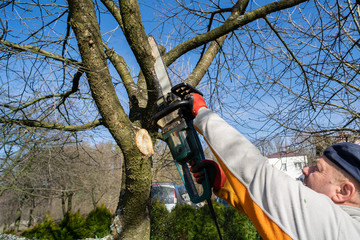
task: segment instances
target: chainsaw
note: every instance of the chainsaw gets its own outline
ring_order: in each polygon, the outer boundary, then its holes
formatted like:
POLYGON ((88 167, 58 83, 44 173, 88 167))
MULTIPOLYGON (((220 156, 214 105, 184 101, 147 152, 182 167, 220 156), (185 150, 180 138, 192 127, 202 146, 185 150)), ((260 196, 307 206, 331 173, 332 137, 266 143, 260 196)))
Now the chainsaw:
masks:
POLYGON ((202 189, 198 190, 195 186, 193 179, 188 166, 193 160, 195 165, 206 158, 205 157, 201 143, 196 131, 193 126, 193 116, 191 112, 191 103, 189 97, 190 93, 196 93, 202 95, 202 93, 188 84, 182 83, 172 87, 166 68, 161 56, 156 41, 151 35, 148 39, 155 62, 153 70, 153 74, 156 78, 155 87, 159 97, 156 103, 156 114, 151 118, 162 131, 163 138, 167 144, 169 148, 186 189, 190 198, 193 203, 199 203, 206 200, 218 232, 219 239, 222 240, 221 232, 216 219, 216 215, 211 200, 211 187, 209 177, 206 169, 203 169, 204 173, 204 179, 202 182, 202 189))
POLYGON ((204 169, 205 178, 201 184, 203 188, 198 190, 195 185, 193 178, 189 170, 189 165, 192 160, 196 164, 205 159, 205 157, 201 143, 197 133, 193 126, 192 120, 194 118, 190 110, 190 103, 189 94, 194 93, 202 95, 202 93, 188 84, 182 83, 172 87, 165 65, 162 59, 156 41, 151 35, 148 39, 152 49, 152 53, 155 59, 155 63, 153 73, 157 80, 156 88, 159 97, 156 103, 156 113, 152 118, 161 130, 163 136, 163 140, 167 143, 178 170, 183 181, 190 198, 193 203, 198 203, 211 198, 211 187, 206 169, 204 169))

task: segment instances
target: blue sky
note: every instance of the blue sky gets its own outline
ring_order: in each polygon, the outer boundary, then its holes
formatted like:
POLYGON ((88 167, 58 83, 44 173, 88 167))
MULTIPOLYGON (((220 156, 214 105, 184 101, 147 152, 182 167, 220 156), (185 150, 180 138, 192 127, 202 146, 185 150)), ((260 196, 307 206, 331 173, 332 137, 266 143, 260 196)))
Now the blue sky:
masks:
MULTIPOLYGON (((252 139, 265 136, 273 129, 260 128, 265 124, 259 118, 271 113, 271 106, 277 102, 281 102, 281 97, 287 92, 280 92, 273 94, 267 93, 268 85, 257 89, 249 83, 256 80, 254 73, 266 80, 265 70, 272 70, 273 77, 281 74, 283 69, 296 67, 296 63, 290 66, 280 62, 260 61, 271 51, 265 52, 259 48, 252 48, 247 53, 247 45, 252 41, 260 45, 267 37, 260 35, 240 35, 245 32, 240 31, 238 36, 233 35, 228 40, 227 50, 224 50, 224 54, 233 59, 235 63, 243 61, 246 55, 257 59, 255 72, 247 65, 241 65, 230 74, 226 69, 226 62, 220 54, 214 67, 221 67, 222 71, 216 72, 213 68, 204 78, 199 87, 204 93, 207 101, 215 111, 222 115, 235 127, 252 139), (243 49, 230 47, 236 43, 236 36, 240 39, 243 49), (246 96, 245 92, 241 92, 242 88, 247 89, 248 93, 255 93, 251 100, 246 96), (217 84, 222 84, 221 89, 216 96, 213 90, 217 84), (222 73, 216 80, 215 73, 222 73), (249 104, 245 107, 241 106, 241 102, 249 104), (256 109, 251 107, 251 104, 256 104, 256 109)), ((164 44, 169 51, 176 44, 185 39, 176 38, 177 31, 194 37, 195 33, 187 33, 185 26, 179 26, 178 30, 169 26, 176 18, 170 21, 165 15, 158 13, 161 1, 139 1, 146 33, 154 35, 158 42, 164 44), (158 21, 167 20, 170 22, 161 26, 158 21)), ((113 47, 120 55, 124 57, 135 78, 138 73, 139 68, 129 46, 125 43, 125 39, 116 23, 110 16, 101 18, 101 29, 104 34, 104 40, 109 41, 109 46, 113 47)), ((29 27, 40 29, 40 22, 34 23, 34 18, 39 12, 21 12, 16 8, 18 12, 14 12, 13 18, 21 16, 24 21, 9 25, 11 32, 7 34, 7 39, 19 42, 23 37, 22 33, 29 27)), ((195 66, 198 59, 197 49, 181 58, 172 65, 169 70, 175 82, 186 79, 191 70, 195 66), (182 74, 177 78, 175 74, 182 74)), ((47 31, 48 36, 65 35, 64 25, 67 17, 65 14, 63 19, 54 25, 53 32, 47 31)), ((53 73, 42 77, 43 82, 49 79, 58 86, 62 85, 61 68, 56 73, 53 68, 53 73)), ((312 22, 318 19, 317 13, 313 7, 312 2, 302 3, 302 11, 311 13, 309 20, 312 22)), ((120 83, 117 87, 119 99, 125 107, 129 103, 120 83)), ((258 27, 266 24, 262 19, 247 26, 249 31, 255 33, 258 27)), ((6 76, 3 71, 0 75, 0 81, 4 84, 10 77, 16 80, 18 76, 13 72, 6 76)), ((303 83, 294 81, 291 89, 302 91, 306 90, 303 83)), ((249 8, 255 8, 259 5, 264 5, 270 1, 251 1, 249 8)), ((281 79, 290 79, 291 75, 297 75, 297 70, 277 76, 281 79)), ((290 113, 294 105, 285 102, 282 111, 290 113)), ((302 21, 293 9, 285 10, 293 13, 292 17, 298 21, 302 21)), ((300 52, 294 52, 302 61, 309 61, 308 56, 301 56, 300 52)), ((166 1, 166 7, 174 11, 173 5, 175 1, 166 1)), ((219 1, 225 7, 231 7, 230 1, 219 1)), ((60 14, 61 7, 52 9, 51 13, 60 14)), ((192 26, 197 23, 193 19, 189 19, 186 23, 192 26)), ((27 72, 36 70, 25 65, 23 69, 27 72)), ((112 69, 113 77, 119 81, 119 76, 112 69)), ((25 85, 17 84, 18 91, 22 91, 25 85)), ((2 20, 10 19, 9 14, 5 19, 0 12, 2 20)), ((270 21, 279 14, 269 16, 270 21)), ((16 61, 20 68, 24 62, 16 61)), ((31 43, 35 39, 28 39, 26 43, 31 43)), ((56 52, 60 53, 62 49, 58 48, 56 52)), ((193 1, 188 1, 190 8, 193 1)), ((13 84, 11 91, 16 91, 13 84)), ((198 24, 205 24, 209 21, 205 21, 198 24)), ((333 119, 336 119, 336 113, 333 114, 333 119)), ((179 16, 184 12, 178 11, 179 16)), ((276 24, 281 25, 280 19, 276 24)), ((313 41, 314 46, 319 43, 313 41)), ((292 43, 296 45, 295 38, 292 43)), ((269 38, 272 33, 268 33, 269 38)), ((269 79, 268 82, 275 80, 269 79)), ((46 11, 41 13, 45 15, 46 11)))

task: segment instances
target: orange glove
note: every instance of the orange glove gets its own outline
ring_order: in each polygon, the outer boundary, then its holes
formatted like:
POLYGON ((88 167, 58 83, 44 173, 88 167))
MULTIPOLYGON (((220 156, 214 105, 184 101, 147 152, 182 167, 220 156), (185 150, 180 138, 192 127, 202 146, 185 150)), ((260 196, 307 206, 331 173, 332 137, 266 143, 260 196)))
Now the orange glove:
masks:
POLYGON ((210 160, 202 160, 201 162, 197 164, 193 164, 190 169, 190 170, 193 174, 194 178, 195 178, 197 183, 201 184, 204 179, 205 175, 203 169, 206 169, 209 178, 210 184, 214 190, 218 190, 223 187, 224 184, 226 180, 226 176, 225 174, 218 163, 214 161, 210 160))
POLYGON ((200 108, 203 107, 208 108, 208 107, 205 102, 204 97, 203 99, 202 95, 195 93, 191 93, 189 96, 191 97, 190 101, 191 105, 191 112, 195 118, 200 108))

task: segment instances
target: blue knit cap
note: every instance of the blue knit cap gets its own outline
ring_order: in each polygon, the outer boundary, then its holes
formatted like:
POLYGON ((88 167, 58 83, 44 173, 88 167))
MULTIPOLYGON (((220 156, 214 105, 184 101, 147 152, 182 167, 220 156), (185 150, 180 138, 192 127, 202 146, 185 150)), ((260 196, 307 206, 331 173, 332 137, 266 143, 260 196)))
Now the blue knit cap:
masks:
POLYGON ((356 179, 360 182, 360 145, 348 142, 341 142, 343 143, 339 143, 332 145, 325 149, 324 154, 329 160, 333 162, 346 171, 356 179))

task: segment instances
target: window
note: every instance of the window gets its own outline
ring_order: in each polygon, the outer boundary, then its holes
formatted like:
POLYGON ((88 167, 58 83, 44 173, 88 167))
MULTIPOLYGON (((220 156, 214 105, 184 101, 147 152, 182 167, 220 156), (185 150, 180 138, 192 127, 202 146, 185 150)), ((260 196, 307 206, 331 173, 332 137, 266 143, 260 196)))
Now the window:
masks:
POLYGON ((296 169, 300 169, 300 171, 303 167, 303 166, 302 162, 295 162, 294 164, 296 169))

